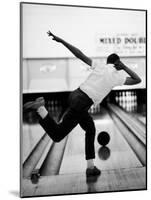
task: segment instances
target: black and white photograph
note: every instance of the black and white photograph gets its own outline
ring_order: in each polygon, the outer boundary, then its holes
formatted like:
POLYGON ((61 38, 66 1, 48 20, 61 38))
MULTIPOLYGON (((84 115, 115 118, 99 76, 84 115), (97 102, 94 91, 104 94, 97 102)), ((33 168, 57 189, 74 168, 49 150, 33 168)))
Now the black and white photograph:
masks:
POLYGON ((20 2, 20 73, 21 105, 20 160, 20 197, 31 197, 101 193, 147 190, 147 187, 147 82, 147 10, 143 9, 119 8, 75 5, 51 4, 20 2))

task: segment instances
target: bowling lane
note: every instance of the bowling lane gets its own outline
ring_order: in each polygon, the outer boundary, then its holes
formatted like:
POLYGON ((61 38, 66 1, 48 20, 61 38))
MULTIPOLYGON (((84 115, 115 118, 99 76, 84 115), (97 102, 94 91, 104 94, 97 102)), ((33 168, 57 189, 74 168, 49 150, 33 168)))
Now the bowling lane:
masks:
POLYGON ((147 111, 146 106, 146 102, 145 104, 143 103, 139 103, 138 105, 137 101, 133 102, 134 101, 130 101, 129 104, 127 101, 127 104, 124 104, 124 100, 123 103, 120 105, 123 109, 124 110, 130 114, 132 116, 137 119, 144 124, 145 127, 146 123, 146 109, 147 111), (127 105, 129 108, 130 109, 127 109, 127 105))
POLYGON ((141 122, 142 122, 143 125, 146 126, 146 115, 143 115, 139 113, 132 113, 131 115, 135 118, 139 120, 141 122))
POLYGON ((122 135, 120 130, 117 128, 108 114, 106 114, 106 119, 104 122, 99 120, 97 120, 95 121, 97 132, 97 133, 101 131, 107 131, 110 135, 111 139, 107 147, 100 147, 100 146, 97 141, 96 144, 96 154, 97 152, 96 161, 96 165, 100 167, 100 168, 104 170, 107 169, 114 169, 129 168, 140 167, 142 166, 136 155, 130 147, 125 139, 122 135))
POLYGON ((40 125, 38 124, 31 125, 27 124, 23 124, 22 137, 22 161, 24 162, 30 153, 33 149, 40 139, 44 134, 44 131, 40 125))
MULTIPOLYGON (((140 162, 133 151, 132 150, 115 125, 109 115, 105 109, 103 109, 102 115, 97 116, 95 120, 96 130, 95 148, 96 152, 96 156, 95 163, 99 168, 103 170, 112 169, 129 168, 140 167, 142 166, 140 162), (107 131, 110 135, 111 139, 107 147, 101 148, 97 141, 97 136, 100 131, 107 131)), ((85 136, 84 131, 80 128, 79 124, 70 134, 67 143, 62 163, 59 174, 79 173, 84 172, 86 168, 85 153, 84 147, 85 143, 85 136)))

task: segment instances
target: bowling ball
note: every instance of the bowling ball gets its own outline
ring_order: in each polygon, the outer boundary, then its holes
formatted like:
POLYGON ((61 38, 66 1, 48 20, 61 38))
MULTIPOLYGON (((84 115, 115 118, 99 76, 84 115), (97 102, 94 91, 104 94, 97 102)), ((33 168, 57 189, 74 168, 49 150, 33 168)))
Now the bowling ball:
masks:
POLYGON ((97 139, 99 144, 103 146, 105 146, 109 143, 110 139, 110 136, 107 132, 103 131, 99 133, 97 139))

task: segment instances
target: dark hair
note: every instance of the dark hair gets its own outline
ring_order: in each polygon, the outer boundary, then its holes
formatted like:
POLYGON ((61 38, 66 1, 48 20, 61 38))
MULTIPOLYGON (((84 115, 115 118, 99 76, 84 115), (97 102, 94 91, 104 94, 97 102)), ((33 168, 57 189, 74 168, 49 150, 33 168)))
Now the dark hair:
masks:
POLYGON ((112 53, 114 54, 110 54, 107 58, 107 64, 114 64, 115 62, 116 61, 120 59, 120 57, 116 54, 112 53))

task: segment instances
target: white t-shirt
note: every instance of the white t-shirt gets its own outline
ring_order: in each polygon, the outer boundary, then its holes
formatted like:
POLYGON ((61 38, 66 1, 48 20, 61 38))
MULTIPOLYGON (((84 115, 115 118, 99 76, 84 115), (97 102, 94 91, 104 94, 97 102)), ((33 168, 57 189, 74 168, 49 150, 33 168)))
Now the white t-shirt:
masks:
POLYGON ((100 66, 96 65, 93 61, 93 63, 91 67, 92 71, 85 81, 80 85, 80 89, 84 92, 91 98, 94 103, 95 104, 96 104, 100 103, 114 87, 117 86, 123 85, 125 83, 126 77, 125 72, 122 70, 116 70, 113 66, 113 64, 109 64, 100 66))

